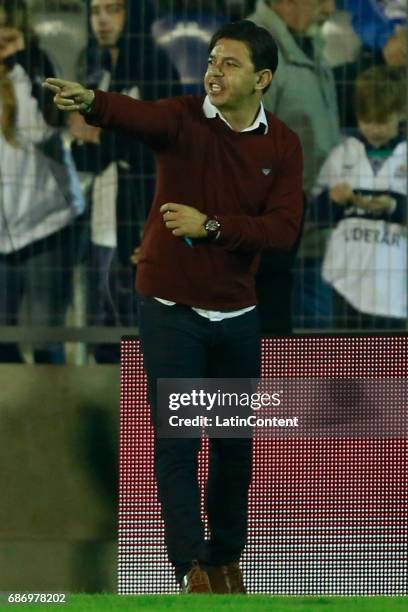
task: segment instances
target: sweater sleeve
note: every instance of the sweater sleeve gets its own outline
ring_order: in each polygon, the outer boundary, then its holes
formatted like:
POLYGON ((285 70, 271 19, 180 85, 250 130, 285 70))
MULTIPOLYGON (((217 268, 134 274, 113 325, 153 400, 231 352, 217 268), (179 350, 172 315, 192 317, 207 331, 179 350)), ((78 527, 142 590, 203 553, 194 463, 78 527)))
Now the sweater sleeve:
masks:
POLYGON ((259 216, 235 215, 217 215, 221 225, 221 234, 216 243, 228 250, 244 251, 248 252, 269 249, 277 249, 290 250, 298 238, 301 227, 303 211, 303 191, 302 186, 303 162, 301 146, 298 138, 293 133, 283 159, 270 192, 263 215, 259 216))
POLYGON ((182 123, 182 105, 177 98, 172 98, 154 101, 137 100, 122 94, 96 90, 94 101, 89 112, 84 115, 86 122, 99 127, 121 131, 144 142, 153 148, 161 148, 165 147, 177 138, 182 123))

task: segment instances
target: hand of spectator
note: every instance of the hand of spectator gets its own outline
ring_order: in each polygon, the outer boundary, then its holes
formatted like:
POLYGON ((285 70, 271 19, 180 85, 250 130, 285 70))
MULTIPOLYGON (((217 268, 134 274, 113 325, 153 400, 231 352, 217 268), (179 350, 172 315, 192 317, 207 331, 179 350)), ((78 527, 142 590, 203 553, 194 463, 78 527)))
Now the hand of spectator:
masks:
POLYGON ((379 196, 370 198, 366 200, 366 209, 375 215, 390 214, 395 211, 396 204, 395 200, 391 196, 385 195, 381 195, 379 196))
POLYGON ((405 67, 407 60, 407 36, 406 29, 401 26, 396 26, 394 33, 387 41, 383 48, 383 56, 388 66, 405 67))
POLYGON ((161 206, 160 211, 163 215, 164 222, 167 229, 171 230, 174 236, 182 237, 184 236, 192 238, 205 238, 207 233, 203 226, 208 217, 196 209, 186 205, 174 203, 167 203, 161 206))
POLYGON ((100 128, 88 125, 81 114, 76 112, 69 115, 68 124, 70 134, 74 139, 87 143, 100 144, 100 134, 101 130, 100 128))
POLYGON ((353 197, 353 191, 350 185, 346 183, 340 183, 330 188, 330 199, 337 204, 344 205, 348 204, 353 197))
POLYGON ((24 38, 22 32, 16 28, 8 27, 0 27, 0 61, 2 61, 8 57, 25 48, 24 38))
POLYGON ((133 251, 133 252, 129 259, 132 264, 136 265, 139 263, 140 259, 141 247, 136 247, 133 251))
POLYGON ((78 83, 54 78, 47 78, 43 84, 44 87, 55 93, 54 102, 59 110, 72 112, 73 111, 87 112, 92 104, 95 96, 94 92, 78 83))

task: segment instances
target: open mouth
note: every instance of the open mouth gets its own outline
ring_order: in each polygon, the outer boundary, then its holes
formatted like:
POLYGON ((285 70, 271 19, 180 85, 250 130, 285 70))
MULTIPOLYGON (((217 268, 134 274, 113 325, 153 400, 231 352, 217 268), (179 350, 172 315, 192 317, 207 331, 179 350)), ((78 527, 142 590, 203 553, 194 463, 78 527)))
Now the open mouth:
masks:
POLYGON ((209 85, 209 90, 211 94, 216 94, 220 93, 223 89, 218 83, 210 82, 209 85))

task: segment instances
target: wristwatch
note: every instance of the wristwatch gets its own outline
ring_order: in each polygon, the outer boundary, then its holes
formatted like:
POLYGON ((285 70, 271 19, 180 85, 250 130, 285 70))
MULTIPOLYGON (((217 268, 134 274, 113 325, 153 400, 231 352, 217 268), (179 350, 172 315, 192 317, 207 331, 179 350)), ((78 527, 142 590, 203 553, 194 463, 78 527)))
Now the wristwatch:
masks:
POLYGON ((211 240, 217 240, 219 237, 221 233, 221 225, 219 221, 215 218, 208 218, 204 224, 204 229, 206 230, 207 234, 207 238, 211 240))

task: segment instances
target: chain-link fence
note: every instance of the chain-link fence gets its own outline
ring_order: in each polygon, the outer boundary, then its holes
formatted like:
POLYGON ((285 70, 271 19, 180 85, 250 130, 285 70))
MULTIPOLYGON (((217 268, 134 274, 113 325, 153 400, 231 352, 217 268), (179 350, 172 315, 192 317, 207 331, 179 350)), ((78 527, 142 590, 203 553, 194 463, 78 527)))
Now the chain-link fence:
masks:
POLYGON ((264 252, 256 281, 262 325, 265 334, 303 331, 405 330, 407 313, 407 264, 406 209, 407 179, 406 128, 406 6, 402 0, 358 0, 294 2, 280 0, 141 0, 137 2, 117 0, 1 0, 0 5, 0 285, 0 362, 83 363, 90 358, 99 363, 119 361, 119 337, 127 331, 137 332, 137 300, 134 283, 144 226, 155 192, 155 161, 149 149, 136 141, 87 125, 81 115, 61 116, 41 82, 52 75, 141 99, 156 99, 176 95, 204 95, 203 80, 211 36, 223 23, 248 17, 271 32, 280 49, 279 66, 264 100, 264 106, 298 134, 303 145, 305 214, 302 234, 291 252, 264 252))

